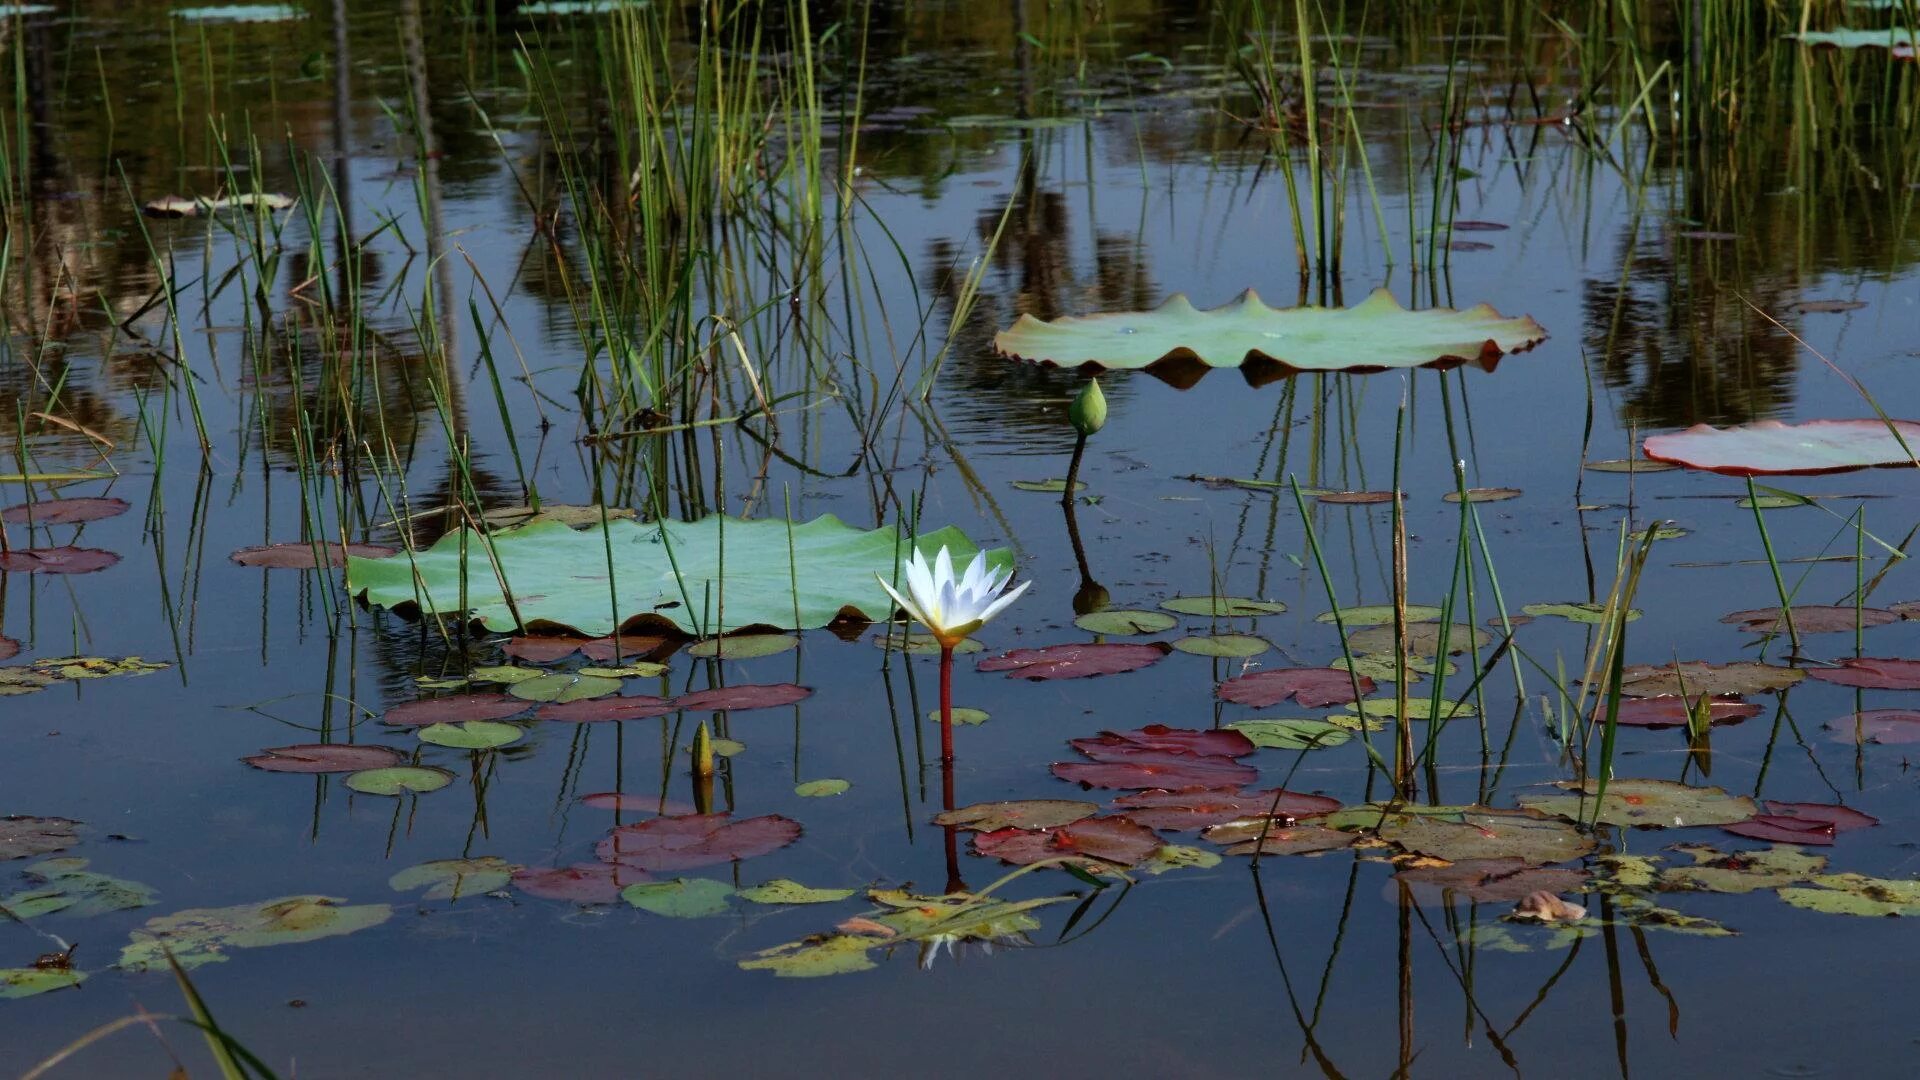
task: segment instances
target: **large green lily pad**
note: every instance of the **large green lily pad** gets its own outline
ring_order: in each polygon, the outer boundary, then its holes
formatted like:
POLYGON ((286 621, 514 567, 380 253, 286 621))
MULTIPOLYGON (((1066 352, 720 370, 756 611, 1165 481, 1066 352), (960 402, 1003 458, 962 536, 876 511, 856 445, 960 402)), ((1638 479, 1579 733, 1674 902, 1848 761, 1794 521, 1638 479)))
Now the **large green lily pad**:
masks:
POLYGON ((621 897, 634 907, 659 915, 677 918, 697 918, 723 914, 728 910, 728 900, 735 893, 731 885, 713 879, 703 878, 678 878, 667 881, 639 883, 627 886, 621 891, 621 897))
POLYGON ((1255 386, 1300 371, 1374 371, 1420 367, 1448 368, 1469 362, 1490 370, 1502 355, 1532 347, 1546 338, 1546 331, 1530 318, 1507 318, 1485 304, 1462 311, 1447 309, 1407 310, 1384 288, 1353 308, 1271 308, 1249 289, 1237 300, 1210 310, 1196 309, 1184 295, 1175 295, 1152 311, 1107 313, 1042 322, 1027 314, 994 338, 997 352, 1011 358, 1085 369, 1147 369, 1180 386, 1192 382, 1209 369, 1240 368, 1255 386))
MULTIPOLYGON (((545 520, 492 534, 500 574, 494 573, 483 536, 470 532, 451 533, 412 558, 348 559, 348 589, 380 607, 420 606, 442 614, 457 613, 460 596, 463 544, 470 612, 489 629, 508 632, 521 628, 499 585, 502 576, 512 590, 519 617, 529 629, 562 627, 599 637, 623 626, 668 623, 682 632, 711 635, 754 626, 796 629, 821 628, 844 614, 881 622, 893 615, 894 605, 874 576, 893 579, 910 546, 893 527, 861 531, 828 514, 807 523, 715 517, 690 523, 617 521, 579 531, 545 520), (611 606, 610 588, 619 594, 617 618, 611 606), (415 567, 425 588, 416 595, 415 567), (610 545, 614 582, 608 583, 610 545), (723 522, 725 569, 721 573, 723 522)), ((977 548, 952 527, 918 536, 917 547, 931 557, 944 545, 958 564, 972 558, 977 548)), ((989 553, 989 564, 1011 568, 1012 555, 1003 548, 989 553)))
POLYGON ((1531 864, 1557 863, 1582 856, 1594 850, 1595 842, 1565 821, 1528 812, 1473 806, 1446 808, 1423 808, 1422 812, 1390 812, 1379 819, 1376 834, 1406 851, 1454 862, 1465 860, 1512 858, 1531 864))
POLYGON ((1679 845, 1674 849, 1696 859, 1695 865, 1671 867, 1660 873, 1658 883, 1662 889, 1703 891, 1740 894, 1810 881, 1824 872, 1827 862, 1825 856, 1813 855, 1794 845, 1776 844, 1765 850, 1727 853, 1704 845, 1679 845))
MULTIPOLYGON (((1670 781, 1651 779, 1614 779, 1608 784, 1596 818, 1601 823, 1619 826, 1662 828, 1732 824, 1753 817, 1757 810, 1751 798, 1730 795, 1720 787, 1694 787, 1670 781)), ((1574 820, 1595 820, 1596 779, 1588 779, 1584 786, 1569 780, 1554 785, 1575 793, 1563 795, 1521 795, 1515 800, 1524 807, 1574 820)))
POLYGON ((306 942, 350 933, 386 922, 393 912, 389 904, 347 905, 335 897, 300 895, 222 908, 190 909, 149 920, 122 950, 118 966, 134 971, 166 968, 166 951, 170 950, 184 969, 225 960, 225 948, 250 948, 306 942))

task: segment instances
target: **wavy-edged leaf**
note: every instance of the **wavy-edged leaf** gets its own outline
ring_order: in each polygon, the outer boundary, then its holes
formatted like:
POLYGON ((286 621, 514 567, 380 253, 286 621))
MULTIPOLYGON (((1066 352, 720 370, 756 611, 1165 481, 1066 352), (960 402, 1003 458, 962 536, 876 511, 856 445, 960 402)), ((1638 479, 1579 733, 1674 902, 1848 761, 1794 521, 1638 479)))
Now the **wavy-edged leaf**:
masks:
POLYGON ((1911 466, 1920 452, 1920 422, 1872 419, 1816 420, 1791 425, 1770 419, 1723 429, 1700 424, 1676 433, 1648 437, 1641 448, 1648 459, 1732 476, 1811 475, 1853 471, 1861 468, 1911 466))

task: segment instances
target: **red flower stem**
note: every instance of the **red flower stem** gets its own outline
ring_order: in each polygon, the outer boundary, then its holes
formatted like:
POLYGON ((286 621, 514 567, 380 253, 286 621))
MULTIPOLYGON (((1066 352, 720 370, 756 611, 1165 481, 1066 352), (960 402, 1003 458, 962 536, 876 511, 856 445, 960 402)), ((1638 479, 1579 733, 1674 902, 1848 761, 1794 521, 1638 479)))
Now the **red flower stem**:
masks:
POLYGON ((945 765, 951 765, 955 758, 952 731, 952 673, 954 654, 954 648, 943 643, 941 649, 940 672, 941 740, 941 762, 945 765))

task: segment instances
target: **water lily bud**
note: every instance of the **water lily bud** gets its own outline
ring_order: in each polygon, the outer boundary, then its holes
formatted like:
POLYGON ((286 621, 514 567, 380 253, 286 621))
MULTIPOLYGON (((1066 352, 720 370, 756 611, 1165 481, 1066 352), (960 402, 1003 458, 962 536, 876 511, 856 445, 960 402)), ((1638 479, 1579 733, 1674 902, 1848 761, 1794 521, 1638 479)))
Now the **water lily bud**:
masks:
POLYGON ((1111 597, 1108 589, 1100 583, 1088 580, 1083 582, 1073 598, 1072 607, 1076 614, 1083 615, 1106 610, 1111 605, 1111 597))
POLYGON ((1072 425, 1082 438, 1090 437, 1103 427, 1107 416, 1106 401, 1097 377, 1089 380, 1075 397, 1069 409, 1069 418, 1072 425))
POLYGON ((692 749, 693 771, 696 777, 706 778, 713 776, 715 769, 710 734, 707 724, 703 721, 695 732, 692 749))

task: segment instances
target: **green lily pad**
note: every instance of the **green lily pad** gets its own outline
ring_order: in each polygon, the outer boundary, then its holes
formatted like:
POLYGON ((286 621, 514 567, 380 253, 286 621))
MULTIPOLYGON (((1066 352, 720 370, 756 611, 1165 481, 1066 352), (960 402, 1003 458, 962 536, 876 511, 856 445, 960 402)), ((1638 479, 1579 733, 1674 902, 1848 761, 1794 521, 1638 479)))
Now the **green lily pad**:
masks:
MULTIPOLYGON (((1389 624, 1361 629, 1349 635, 1348 645, 1351 652, 1358 654, 1393 655, 1396 651, 1394 628, 1389 624)), ((1408 656, 1435 658, 1439 650, 1442 625, 1437 623, 1417 623, 1406 626, 1403 635, 1408 656)), ((1489 644, 1493 638, 1487 631, 1462 624, 1451 624, 1446 630, 1446 651, 1450 656, 1489 644)))
POLYGON ((1752 497, 1742 497, 1736 500, 1735 505, 1742 509, 1750 509, 1769 510, 1808 506, 1815 505, 1811 500, 1799 496, 1777 495, 1760 495, 1752 497))
POLYGON ((238 4, 179 8, 172 10, 173 17, 192 22, 258 23, 291 21, 305 18, 308 12, 293 4, 238 4))
POLYGON ((1696 859, 1696 865, 1672 867, 1660 873, 1658 882, 1661 888, 1673 890, 1693 890, 1732 894, 1742 894, 1810 881, 1825 871, 1828 862, 1824 856, 1809 854, 1796 845, 1776 844, 1764 850, 1728 853, 1703 845, 1679 845, 1674 849, 1696 859))
POLYGON ((1795 906, 1824 913, 1882 917, 1891 916, 1920 917, 1920 881, 1878 878, 1852 873, 1833 875, 1819 875, 1812 879, 1817 888, 1788 887, 1777 890, 1781 899, 1795 906))
POLYGON ((516 682, 509 687, 508 693, 514 697, 530 701, 548 703, 561 703, 598 698, 618 693, 622 687, 619 679, 592 675, 558 672, 543 674, 533 679, 516 682))
POLYGON ((510 882, 512 874, 523 867, 494 856, 429 861, 398 872, 389 879, 389 886, 403 892, 424 888, 423 900, 457 900, 464 897, 481 895, 505 889, 510 882))
MULTIPOLYGON (((1352 656, 1351 661, 1346 657, 1338 657, 1329 662, 1329 667, 1344 670, 1350 670, 1364 677, 1385 682, 1394 682, 1398 675, 1398 667, 1395 657, 1374 654, 1352 656)), ((1420 676, 1432 674, 1440 667, 1435 659, 1409 656, 1407 663, 1409 682, 1416 681, 1420 676)), ((1451 676, 1458 673, 1458 665, 1449 660, 1445 662, 1445 674, 1451 676)))
POLYGON ((117 966, 133 972, 164 968, 169 947, 184 969, 226 959, 225 948, 250 948, 307 942, 350 933, 387 922, 393 912, 389 904, 345 905, 341 899, 303 894, 222 908, 190 909, 148 920, 122 951, 117 966))
POLYGON ((849 781, 837 778, 826 778, 800 783, 794 787, 795 794, 804 797, 827 797, 840 795, 850 790, 851 785, 849 781))
POLYGON ((452 723, 439 723, 420 728, 417 733, 421 741, 453 749, 486 750, 511 744, 523 737, 525 731, 516 725, 494 721, 477 720, 452 723))
POLYGON ((1218 658, 1246 658, 1266 653, 1272 645, 1260 636, 1239 634, 1218 634, 1207 636, 1193 636, 1174 640, 1171 644, 1174 649, 1190 654, 1218 658))
MULTIPOLYGON (((1051 478, 1042 480, 1015 480, 1010 482, 1011 486, 1020 491, 1039 493, 1062 494, 1066 489, 1066 482, 1064 478, 1051 478)), ((1084 482, 1076 481, 1074 487, 1075 492, 1085 490, 1087 486, 1084 482)))
MULTIPOLYGON (((1605 605, 1585 602, 1567 602, 1563 603, 1538 603, 1522 605, 1522 612, 1537 617, 1556 616, 1578 623, 1597 625, 1603 621, 1605 614, 1605 605)), ((1628 609, 1626 618, 1629 622, 1639 619, 1643 613, 1638 609, 1628 609)))
POLYGON ((131 656, 120 658, 72 656, 32 660, 32 667, 44 674, 62 679, 81 680, 122 676, 141 676, 168 669, 171 665, 164 662, 149 662, 138 656, 131 656))
POLYGON ((408 793, 421 794, 439 790, 452 782, 453 774, 440 768, 411 766, 397 766, 353 772, 345 778, 344 783, 353 790, 370 795, 397 796, 408 793))
MULTIPOLYGON (((1363 605, 1338 609, 1338 622, 1346 627, 1353 628, 1391 625, 1396 617, 1393 605, 1363 605)), ((1406 618, 1409 623, 1437 621, 1442 615, 1442 609, 1434 606, 1409 604, 1406 609, 1406 618)), ((1336 623, 1336 614, 1333 610, 1315 615, 1315 621, 1323 623, 1336 623)))
POLYGON ((537 668, 524 667, 515 665, 497 665, 471 669, 466 681, 502 684, 513 684, 543 677, 550 673, 537 668))
POLYGON ((577 669, 577 675, 617 679, 630 678, 654 678, 664 674, 670 669, 669 664, 643 661, 621 666, 587 666, 577 669))
POLYGON ((758 952, 752 958, 740 960, 737 966, 746 970, 764 970, 785 978, 804 978, 828 976, 869 970, 877 966, 870 956, 870 950, 885 942, 874 938, 837 934, 818 939, 793 942, 758 952))
POLYGON ((1091 633, 1107 635, 1141 635, 1159 633, 1177 626, 1178 620, 1162 612, 1116 609, 1079 615, 1074 621, 1074 625, 1091 633))
MULTIPOLYGON (((1453 862, 1471 859, 1517 858, 1531 864, 1557 863, 1581 857, 1594 849, 1595 842, 1566 821, 1529 812, 1469 806, 1448 808, 1424 808, 1418 814, 1403 808, 1376 818, 1376 835, 1407 851, 1453 862)), ((1347 818, 1336 821, 1331 814, 1325 823, 1330 827, 1339 827, 1347 818)))
POLYGON ((0 968, 0 999, 21 999, 52 991, 79 986, 87 977, 87 973, 69 969, 11 968, 0 968))
POLYGON ((933 818, 935 824, 989 832, 1007 828, 1038 829, 1056 828, 1088 818, 1099 810, 1098 804, 1076 800, 1038 799, 979 803, 944 812, 933 818))
POLYGON ((621 897, 634 907, 656 914, 676 918, 697 918, 723 914, 729 909, 728 901, 735 891, 731 886, 716 880, 704 878, 679 878, 669 881, 640 883, 627 886, 620 893, 621 897))
POLYGON ((1610 891, 1617 889, 1648 889, 1655 885, 1661 873, 1657 864, 1663 861, 1660 856, 1645 856, 1617 853, 1597 855, 1595 860, 1606 870, 1599 882, 1610 891))
POLYGON ((0 696, 15 696, 36 692, 60 681, 57 677, 22 666, 0 666, 0 696))
POLYGON ((720 757, 732 757, 744 752, 748 749, 744 743, 728 738, 714 737, 709 740, 709 747, 714 755, 720 757))
POLYGON ((1575 942, 1600 932, 1601 926, 1591 919, 1576 922, 1544 924, 1526 923, 1508 923, 1470 924, 1459 933, 1458 941, 1478 949, 1523 954, 1538 951, 1553 951, 1568 948, 1575 942))
POLYGON ((688 656, 706 659, 711 658, 739 660, 775 655, 797 648, 799 641, 795 636, 783 634, 740 634, 703 640, 688 646, 685 651, 688 656))
MULTIPOLYGON (((1394 698, 1369 698, 1343 704, 1341 708, 1369 717, 1389 719, 1395 718, 1398 707, 1394 698)), ((1430 696, 1411 694, 1406 704, 1405 719, 1421 721, 1432 719, 1433 703, 1430 696)), ((1471 701, 1440 701, 1440 715, 1443 720, 1476 716, 1477 708, 1471 701)))
MULTIPOLYGON (((1690 534, 1690 530, 1669 524, 1651 528, 1652 539, 1658 540, 1670 540, 1682 538, 1690 534)), ((1649 529, 1644 528, 1628 534, 1628 540, 1643 541, 1648 537, 1649 529)))
POLYGON ((86 870, 89 861, 79 858, 48 859, 24 869, 24 874, 42 884, 35 888, 0 899, 0 905, 16 917, 28 919, 58 912, 69 917, 88 917, 153 905, 155 892, 150 886, 86 870))
POLYGON ((1629 697, 1655 697, 1689 695, 1747 695, 1776 691, 1796 684, 1805 677, 1802 670, 1751 661, 1738 661, 1720 665, 1694 661, 1677 663, 1628 665, 1623 669, 1620 684, 1622 694, 1629 697))
MULTIPOLYGON (((862 531, 827 515, 806 523, 710 517, 692 523, 619 521, 578 531, 544 520, 494 533, 491 543, 499 574, 487 556, 487 539, 466 530, 448 534, 412 558, 348 559, 348 590, 381 607, 428 607, 442 614, 455 613, 461 597, 463 544, 467 554, 465 586, 472 613, 493 631, 517 630, 517 622, 499 587, 501 577, 515 590, 518 615, 533 628, 558 625, 595 638, 631 620, 669 623, 686 633, 712 635, 748 627, 821 628, 846 613, 881 622, 891 617, 895 607, 875 576, 893 580, 909 543, 894 527, 862 531), (618 618, 610 606, 610 588, 618 593, 618 618), (613 551, 613 583, 608 582, 608 550, 613 551), (426 597, 416 595, 416 566, 426 597), (725 574, 720 571, 723 521, 725 574)), ((944 545, 961 564, 977 551, 956 529, 948 528, 920 535, 915 543, 930 559, 944 545)), ((991 566, 1011 568, 1013 556, 1004 549, 988 553, 991 566)))
POLYGON ((838 902, 852 897, 858 890, 851 888, 820 888, 808 887, 788 879, 775 879, 756 886, 739 890, 737 895, 742 899, 750 902, 771 905, 799 905, 838 902))
POLYGON ((18 816, 0 817, 0 861, 16 859, 62 851, 78 843, 77 829, 81 823, 69 819, 52 817, 18 816))
POLYGON ((1153 875, 1158 875, 1172 870, 1193 868, 1208 869, 1218 866, 1223 861, 1220 853, 1192 846, 1169 844, 1161 847, 1145 861, 1137 866, 1137 870, 1153 875))
POLYGON ((1250 290, 1235 301, 1211 310, 1196 309, 1184 295, 1175 295, 1152 311, 1108 313, 1043 322, 1026 314, 993 341, 1001 356, 1074 368, 1091 367, 1112 369, 1247 368, 1248 379, 1256 384, 1295 371, 1370 371, 1471 363, 1490 369, 1506 353, 1523 350, 1545 339, 1545 331, 1530 318, 1505 318, 1485 304, 1463 311, 1435 308, 1411 312, 1381 288, 1354 308, 1270 308, 1250 290))
POLYGON ((1250 719, 1229 723, 1228 727, 1241 733, 1257 746, 1269 748, 1296 750, 1327 748, 1341 745, 1349 741, 1354 733, 1352 728, 1327 721, 1311 719, 1250 719))
MULTIPOLYGON (((1694 787, 1670 781, 1649 779, 1616 779, 1610 782, 1598 811, 1598 822, 1619 826, 1663 828, 1732 824, 1753 817, 1757 811, 1751 798, 1730 795, 1719 787, 1694 787)), ((1560 782, 1554 786, 1584 794, 1552 795, 1526 794, 1515 799, 1522 806, 1573 820, 1594 820, 1597 780, 1588 779, 1584 787, 1573 781, 1560 782)))
POLYGON ((1178 596, 1162 602, 1160 606, 1166 610, 1186 615, 1206 617, 1253 617, 1282 613, 1287 610, 1286 604, 1229 596, 1178 596))
MULTIPOLYGON (((985 722, 990 718, 990 714, 983 710, 965 707, 956 707, 951 710, 951 719, 954 724, 959 725, 975 726, 985 722)), ((927 714, 927 719, 933 723, 940 723, 942 719, 942 712, 936 708, 927 714)))
MULTIPOLYGON (((1465 501, 1473 503, 1502 501, 1519 497, 1524 493, 1520 489, 1507 487, 1468 488, 1465 493, 1465 501)), ((1458 490, 1449 490, 1442 495, 1443 501, 1459 504, 1462 500, 1462 493, 1458 490)))

